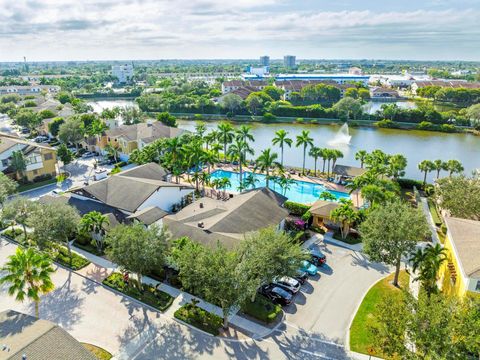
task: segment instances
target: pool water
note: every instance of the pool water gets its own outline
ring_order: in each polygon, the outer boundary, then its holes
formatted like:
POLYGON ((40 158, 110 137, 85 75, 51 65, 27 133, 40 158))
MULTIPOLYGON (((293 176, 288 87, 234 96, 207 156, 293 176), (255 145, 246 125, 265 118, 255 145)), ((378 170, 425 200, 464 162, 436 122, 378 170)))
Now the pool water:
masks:
MULTIPOLYGON (((349 194, 347 193, 325 189, 325 186, 308 182, 296 180, 291 184, 289 189, 284 193, 283 189, 278 184, 271 180, 269 182, 269 188, 276 191, 281 194, 286 196, 289 200, 300 203, 308 204, 313 203, 318 200, 321 193, 327 191, 334 195, 338 201, 342 198, 350 198, 349 194)), ((222 170, 217 170, 211 173, 211 180, 219 178, 229 178, 231 185, 225 190, 232 192, 238 192, 238 188, 240 184, 239 178, 239 174, 240 173, 222 170)), ((266 186, 266 175, 253 173, 254 177, 259 180, 255 185, 255 187, 262 187, 266 186)), ((244 178, 250 174, 250 172, 244 172, 242 176, 244 178)))

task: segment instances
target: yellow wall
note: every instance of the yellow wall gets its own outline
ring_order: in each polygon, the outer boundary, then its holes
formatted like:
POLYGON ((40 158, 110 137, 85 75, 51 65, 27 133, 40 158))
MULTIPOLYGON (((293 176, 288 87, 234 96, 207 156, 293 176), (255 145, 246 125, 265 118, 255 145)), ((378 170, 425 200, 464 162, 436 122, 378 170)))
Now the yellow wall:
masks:
POLYGON ((36 170, 36 172, 34 171, 27 171, 26 170, 25 175, 28 181, 33 181, 34 178, 43 175, 49 174, 53 176, 56 176, 56 152, 53 150, 41 149, 41 150, 42 157, 43 167, 36 170), (53 158, 49 160, 45 160, 45 154, 48 154, 46 153, 51 153, 53 158))
POLYGON ((138 147, 136 141, 132 141, 128 142, 124 141, 121 137, 117 138, 110 138, 110 142, 106 136, 103 136, 99 144, 100 149, 104 149, 105 148, 107 144, 109 144, 114 147, 118 147, 119 151, 125 154, 129 154, 138 147))
POLYGON ((443 263, 439 273, 440 279, 442 279, 442 291, 447 294, 454 295, 461 297, 465 295, 468 285, 468 279, 464 279, 462 273, 459 263, 455 256, 455 254, 452 243, 448 235, 446 237, 444 246, 447 251, 447 261, 443 263), (456 276, 456 280, 454 283, 451 278, 451 271, 449 268, 449 264, 452 264, 455 269, 456 276))

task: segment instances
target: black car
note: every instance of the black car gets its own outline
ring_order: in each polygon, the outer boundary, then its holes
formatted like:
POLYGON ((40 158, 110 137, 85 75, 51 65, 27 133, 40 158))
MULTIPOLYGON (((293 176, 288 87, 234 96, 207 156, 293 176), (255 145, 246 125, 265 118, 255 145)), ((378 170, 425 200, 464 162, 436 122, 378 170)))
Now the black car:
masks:
POLYGON ((275 304, 279 304, 283 306, 290 305, 293 300, 293 294, 285 290, 280 287, 271 284, 269 285, 265 285, 260 288, 259 292, 266 297, 275 304))
POLYGON ((298 270, 295 276, 293 277, 298 281, 303 285, 307 280, 308 278, 308 273, 304 271, 298 270))
POLYGON ((312 250, 311 248, 310 253, 311 258, 309 261, 316 266, 321 266, 326 263, 326 256, 319 250, 312 250))
POLYGON ((294 278, 285 276, 275 280, 272 284, 280 287, 284 289, 293 294, 294 294, 298 293, 301 287, 301 283, 297 280, 294 278))

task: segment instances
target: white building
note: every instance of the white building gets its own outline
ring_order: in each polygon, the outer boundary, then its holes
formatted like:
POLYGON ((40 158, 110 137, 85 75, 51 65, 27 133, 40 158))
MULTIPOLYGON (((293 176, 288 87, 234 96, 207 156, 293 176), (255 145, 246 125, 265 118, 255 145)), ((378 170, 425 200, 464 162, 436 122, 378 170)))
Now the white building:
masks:
POLYGON ((39 94, 43 92, 52 93, 56 93, 60 91, 60 86, 54 85, 31 85, 25 86, 14 85, 10 86, 0 86, 0 95, 10 94, 27 95, 39 94))
POLYGON ((113 65, 112 68, 112 76, 116 78, 117 78, 118 83, 122 83, 123 84, 131 82, 133 78, 133 66, 130 64, 125 64, 123 65, 113 65))

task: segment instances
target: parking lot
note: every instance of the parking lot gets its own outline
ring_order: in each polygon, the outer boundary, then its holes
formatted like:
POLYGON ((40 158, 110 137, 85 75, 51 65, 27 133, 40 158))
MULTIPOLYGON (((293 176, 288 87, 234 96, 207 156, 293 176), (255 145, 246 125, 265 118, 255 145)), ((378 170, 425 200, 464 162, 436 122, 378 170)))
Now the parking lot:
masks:
POLYGON ((294 328, 301 329, 310 333, 323 334, 333 341, 339 344, 345 344, 345 338, 351 319, 364 295, 372 284, 379 280, 391 271, 386 265, 370 263, 363 253, 353 251, 336 245, 322 242, 318 242, 312 246, 320 250, 327 256, 327 263, 319 268, 319 273, 311 278, 301 287, 301 291, 295 296, 294 303, 284 308, 286 314, 285 323, 294 328))

